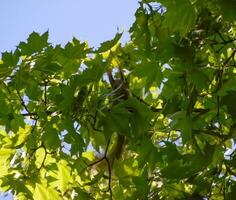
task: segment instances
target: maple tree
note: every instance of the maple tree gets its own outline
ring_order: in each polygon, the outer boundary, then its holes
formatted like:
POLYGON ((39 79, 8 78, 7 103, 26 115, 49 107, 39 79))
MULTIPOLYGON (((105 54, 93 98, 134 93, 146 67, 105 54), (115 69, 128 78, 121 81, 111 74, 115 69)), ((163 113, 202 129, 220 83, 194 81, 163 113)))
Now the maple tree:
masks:
POLYGON ((33 31, 26 42, 20 42, 15 51, 2 53, 0 68, 0 100, 1 104, 0 115, 0 188, 2 192, 10 191, 18 199, 144 199, 212 199, 217 200, 234 199, 236 192, 236 155, 235 151, 236 117, 236 25, 235 16, 236 4, 235 0, 217 0, 213 1, 193 0, 165 0, 155 1, 143 0, 135 14, 136 19, 130 29, 131 39, 124 46, 119 43, 122 33, 117 33, 114 39, 105 42, 97 49, 92 48, 75 38, 63 47, 59 45, 54 46, 48 42, 48 32, 41 35, 33 31), (107 76, 107 70, 111 70, 115 80, 125 76, 124 82, 130 94, 125 98, 116 93, 121 91, 112 87, 107 76), (124 139, 121 155, 117 158, 114 153, 119 144, 118 139, 119 133, 124 139))

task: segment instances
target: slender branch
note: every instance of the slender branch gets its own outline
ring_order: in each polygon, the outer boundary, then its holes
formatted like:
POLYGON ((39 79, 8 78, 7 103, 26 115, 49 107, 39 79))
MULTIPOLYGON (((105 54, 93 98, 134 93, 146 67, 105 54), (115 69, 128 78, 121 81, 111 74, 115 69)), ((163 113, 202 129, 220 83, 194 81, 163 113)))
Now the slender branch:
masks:
POLYGON ((111 182, 111 177, 112 179, 111 175, 112 177, 111 169, 111 165, 109 159, 107 157, 108 150, 110 142, 110 139, 109 139, 106 147, 104 157, 107 163, 109 176, 108 181, 108 190, 110 193, 110 200, 112 200, 112 193, 111 182))
MULTIPOLYGON (((34 112, 30 113, 21 113, 21 115, 25 117, 30 116, 38 116, 38 113, 37 112, 34 112)), ((56 114, 61 114, 62 112, 61 111, 59 112, 45 111, 47 115, 50 115, 55 113, 56 114)))
POLYGON ((99 132, 104 132, 100 129, 96 128, 95 124, 96 122, 96 116, 97 118, 96 114, 97 116, 96 112, 94 117, 92 114, 89 114, 88 117, 89 117, 94 121, 89 120, 89 122, 93 130, 99 132))
POLYGON ((223 36, 218 30, 217 33, 223 42, 227 42, 226 41, 223 36))
MULTIPOLYGON (((48 81, 46 81, 46 80, 44 81, 44 104, 45 104, 45 107, 47 106, 47 84, 48 84, 48 81)), ((45 108, 46 109, 46 108, 45 108)))
POLYGON ((96 161, 88 165, 86 168, 88 167, 92 167, 92 166, 97 164, 104 160, 105 158, 105 156, 103 156, 103 157, 96 161))
POLYGON ((82 174, 86 169, 95 165, 103 161, 104 160, 106 160, 108 169, 108 190, 110 194, 110 200, 114 199, 113 198, 112 190, 111 185, 112 175, 112 171, 110 162, 107 156, 108 154, 108 150, 110 142, 110 138, 107 143, 106 148, 104 154, 104 156, 96 161, 88 165, 87 166, 87 167, 82 170, 80 174, 82 174))
POLYGON ((30 111, 28 109, 22 97, 21 96, 19 91, 17 89, 16 91, 18 96, 20 100, 21 104, 29 115, 30 117, 32 115, 30 111))
POLYGON ((229 174, 234 176, 235 178, 236 176, 235 172, 233 172, 229 166, 225 163, 226 169, 229 174))
POLYGON ((234 50, 231 55, 227 58, 223 64, 222 68, 223 67, 225 67, 228 63, 234 56, 236 52, 236 50, 234 50))
POLYGON ((107 156, 107 155, 110 142, 110 139, 109 139, 107 144, 106 147, 104 154, 104 156, 96 161, 93 162, 87 165, 87 167, 86 167, 82 170, 80 174, 82 174, 86 169, 95 165, 99 163, 108 157, 107 156))
POLYGON ((40 171, 44 165, 45 162, 47 157, 48 152, 47 152, 46 148, 42 143, 42 146, 44 150, 45 153, 44 154, 43 160, 40 166, 37 170, 40 171))
POLYGON ((203 130, 199 129, 201 130, 194 130, 193 134, 194 133, 196 135, 200 133, 201 135, 201 133, 207 135, 213 136, 223 140, 224 141, 225 141, 230 138, 228 137, 231 135, 224 135, 219 133, 218 131, 210 130, 204 129, 206 130, 202 129, 203 130))
POLYGON ((142 103, 149 107, 151 110, 151 111, 155 112, 159 112, 163 109, 160 109, 156 108, 149 104, 141 98, 135 94, 133 92, 132 95, 134 97, 142 103))
POLYGON ((33 133, 36 127, 38 122, 38 118, 36 118, 34 124, 32 128, 31 133, 33 133))
POLYGON ((234 58, 235 53, 236 55, 236 50, 234 50, 230 56, 226 59, 222 65, 222 66, 219 67, 219 70, 217 76, 217 82, 218 80, 217 86, 215 92, 216 93, 221 87, 222 80, 224 72, 224 70, 227 65, 232 58, 234 58))
POLYGON ((108 150, 110 143, 110 138, 107 143, 107 145, 105 151, 104 156, 107 157, 108 150))
POLYGON ((37 113, 21 113, 22 116, 26 117, 30 116, 29 117, 33 116, 37 116, 37 113))
POLYGON ((218 94, 217 96, 217 112, 216 116, 217 120, 220 125, 219 128, 221 127, 220 120, 220 98, 218 94))
POLYGON ((218 42, 215 40, 209 40, 210 44, 213 45, 225 45, 229 43, 231 43, 235 41, 236 41, 236 39, 230 39, 230 40, 219 42, 218 42))
POLYGON ((108 179, 108 190, 110 194, 110 200, 114 199, 113 198, 112 195, 113 197, 111 185, 112 174, 111 169, 111 165, 109 160, 106 156, 105 159, 107 163, 109 176, 108 179))
POLYGON ((43 147, 42 144, 41 145, 35 148, 29 150, 31 150, 32 151, 29 156, 30 156, 30 160, 32 156, 38 149, 39 149, 43 147))
MULTIPOLYGON (((132 94, 133 98, 134 97, 142 103, 149 107, 151 111, 159 113, 158 112, 164 111, 162 110, 166 109, 164 107, 162 108, 156 108, 146 102, 141 98, 133 93, 132 94)), ((194 107, 193 112, 197 113, 202 114, 206 113, 210 111, 209 109, 203 109, 195 108, 194 107)))
POLYGON ((232 159, 232 157, 235 153, 236 151, 236 147, 230 154, 226 155, 228 157, 229 155, 230 159, 232 159))

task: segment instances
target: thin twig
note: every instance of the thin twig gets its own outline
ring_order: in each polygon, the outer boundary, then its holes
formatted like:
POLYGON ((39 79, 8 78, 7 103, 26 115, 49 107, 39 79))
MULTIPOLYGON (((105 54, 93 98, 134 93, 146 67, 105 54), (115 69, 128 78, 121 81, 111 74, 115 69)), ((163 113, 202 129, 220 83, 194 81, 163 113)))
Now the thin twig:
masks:
POLYGON ((88 165, 87 166, 87 167, 82 170, 80 174, 82 174, 86 169, 95 165, 103 161, 104 160, 106 160, 107 163, 109 176, 108 177, 108 190, 110 194, 110 200, 112 200, 113 199, 112 194, 113 196, 112 191, 111 185, 112 175, 112 171, 110 162, 107 156, 108 154, 108 150, 110 142, 110 139, 109 139, 106 146, 105 153, 104 151, 104 156, 98 160, 88 165))
POLYGON ((108 190, 110 194, 110 200, 114 199, 113 198, 112 196, 113 196, 112 192, 111 183, 112 175, 110 162, 108 158, 106 156, 105 159, 107 163, 109 176, 108 179, 108 190))
POLYGON ((30 158, 31 160, 31 158, 36 151, 41 148, 42 148, 42 143, 41 145, 35 148, 29 150, 31 150, 32 151, 29 156, 30 158))
POLYGON ((103 156, 103 157, 96 161, 88 165, 86 168, 91 167, 94 165, 98 164, 99 163, 105 159, 105 156, 103 156))
POLYGON ((20 99, 21 104, 27 112, 27 113, 31 115, 31 113, 28 109, 24 101, 21 96, 19 91, 17 90, 16 89, 17 93, 17 94, 20 99))
POLYGON ((233 175, 235 178, 236 176, 235 172, 232 171, 230 167, 226 164, 225 164, 227 172, 231 175, 233 175))
POLYGON ((217 33, 223 42, 227 42, 226 41, 223 36, 218 30, 217 33))
POLYGON ((163 109, 156 108, 149 104, 141 98, 135 94, 133 92, 132 95, 134 97, 139 101, 149 107, 151 111, 155 112, 159 112, 163 109))
POLYGON ((104 156, 96 161, 93 162, 89 164, 82 170, 80 174, 82 174, 86 169, 95 165, 99 163, 108 157, 107 156, 107 155, 110 142, 110 140, 109 138, 104 154, 104 156))
POLYGON ((236 55, 236 50, 234 50, 230 56, 226 59, 222 65, 222 66, 219 67, 219 69, 217 77, 218 82, 217 85, 215 92, 215 93, 218 92, 218 91, 221 87, 223 75, 224 74, 224 70, 227 65, 232 58, 234 58, 235 53, 236 55))
POLYGON ((30 116, 28 117, 37 116, 37 113, 21 113, 22 116, 26 117, 30 116))
POLYGON ((212 45, 225 45, 229 43, 231 43, 235 41, 236 41, 236 39, 230 39, 230 40, 219 42, 218 42, 215 40, 209 40, 211 46, 212 45))
MULTIPOLYGON (((46 80, 44 81, 44 104, 45 104, 45 107, 47 106, 47 83, 48 83, 46 80)), ((46 109, 46 108, 45 108, 46 109)))
POLYGON ((45 146, 42 144, 42 146, 44 150, 45 153, 44 156, 43 160, 40 166, 37 170, 40 171, 44 165, 45 161, 47 157, 47 153, 48 154, 45 146))
POLYGON ((43 143, 42 142, 41 148, 43 148, 45 152, 43 160, 39 168, 38 169, 39 172, 42 168, 42 166, 43 168, 48 154, 52 154, 56 153, 56 151, 50 152, 47 151, 47 149, 43 143))

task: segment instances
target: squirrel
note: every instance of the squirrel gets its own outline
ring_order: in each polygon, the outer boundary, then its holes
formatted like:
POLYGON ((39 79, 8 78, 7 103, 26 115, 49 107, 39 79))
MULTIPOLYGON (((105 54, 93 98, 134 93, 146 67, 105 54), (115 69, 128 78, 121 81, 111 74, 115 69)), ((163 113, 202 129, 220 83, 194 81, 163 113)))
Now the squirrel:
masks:
MULTIPOLYGON (((112 69, 109 69, 107 72, 108 77, 113 91, 114 93, 114 99, 117 99, 113 102, 113 106, 117 104, 118 103, 120 99, 127 100, 131 94, 129 89, 129 85, 127 81, 121 68, 118 68, 120 77, 118 78, 114 78, 112 74, 112 69)), ((124 146, 125 140, 125 136, 121 134, 117 133, 117 139, 116 144, 114 148, 114 151, 110 153, 115 155, 114 156, 112 162, 112 163, 114 162, 114 158, 119 159, 121 157, 124 146)))
MULTIPOLYGON (((109 81, 112 87, 112 89, 115 93, 116 95, 114 96, 119 97, 121 98, 119 99, 124 99, 124 100, 128 99, 129 96, 131 96, 130 89, 129 91, 129 86, 127 80, 126 80, 123 72, 121 68, 117 68, 119 69, 120 78, 116 78, 115 80, 112 74, 112 70, 110 68, 107 72, 107 76, 108 74, 109 81)), ((114 104, 116 104, 115 102, 114 104)))

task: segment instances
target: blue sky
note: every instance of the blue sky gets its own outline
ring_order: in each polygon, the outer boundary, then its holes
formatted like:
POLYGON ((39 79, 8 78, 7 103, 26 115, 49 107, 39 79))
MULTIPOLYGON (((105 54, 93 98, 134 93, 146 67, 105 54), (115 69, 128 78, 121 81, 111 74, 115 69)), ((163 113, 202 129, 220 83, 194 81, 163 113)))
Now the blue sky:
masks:
MULTIPOLYGON (((84 41, 88 41, 91 46, 98 46, 100 42, 110 39, 114 36, 118 27, 121 31, 123 27, 127 31, 134 20, 134 13, 138 6, 138 0, 59 0, 3 0, 0 4, 0 14, 1 24, 0 28, 1 32, 0 43, 0 52, 14 50, 16 45, 18 45, 20 41, 25 41, 30 33, 34 31, 41 33, 49 30, 50 40, 54 45, 58 43, 63 44, 71 40, 73 36, 84 41)), ((125 35, 123 41, 128 39, 127 35, 125 35)))
MULTIPOLYGON (((3 0, 0 4, 0 52, 9 51, 14 50, 20 41, 25 41, 30 33, 34 31, 41 33, 49 30, 49 41, 54 44, 65 44, 72 39, 73 36, 83 41, 87 41, 91 47, 97 46, 102 42, 106 40, 112 39, 117 32, 117 29, 128 31, 134 20, 134 14, 138 6, 138 0, 57 0, 3 0)), ((0 200, 8 200, 12 199, 11 194, 7 197, 0 196, 0 200)), ((128 34, 126 33, 121 40, 124 42, 128 40, 128 34)))

